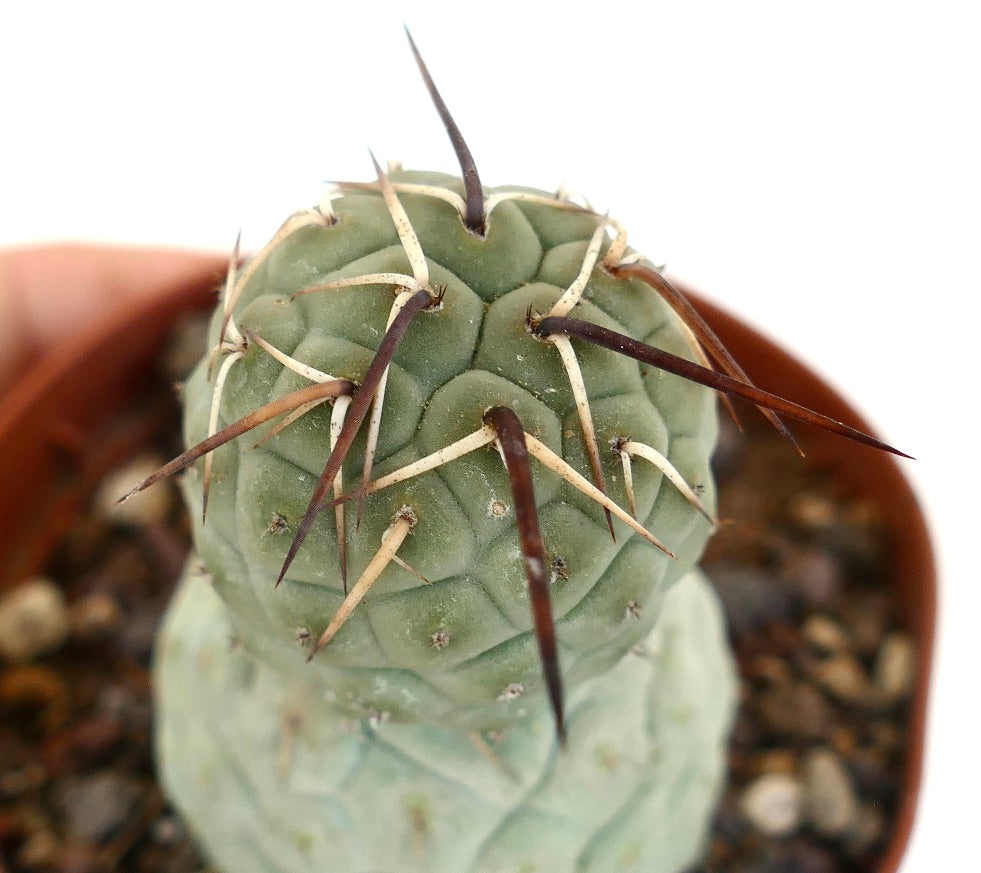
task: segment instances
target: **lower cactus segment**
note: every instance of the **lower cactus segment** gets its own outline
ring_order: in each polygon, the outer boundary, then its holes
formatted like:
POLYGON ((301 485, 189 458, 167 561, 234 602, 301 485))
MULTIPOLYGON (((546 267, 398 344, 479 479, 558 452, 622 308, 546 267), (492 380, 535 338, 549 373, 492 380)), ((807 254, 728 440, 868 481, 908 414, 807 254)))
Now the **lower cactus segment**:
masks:
POLYGON ((314 686, 261 663, 240 647, 229 647, 233 623, 206 574, 191 572, 184 579, 159 640, 156 664, 158 750, 164 784, 218 867, 237 873, 266 873, 305 870, 357 873, 610 873, 621 870, 674 873, 697 858, 723 778, 726 736, 735 704, 735 681, 720 610, 710 585, 695 571, 666 593, 656 626, 647 638, 611 670, 572 689, 567 704, 567 748, 561 750, 546 708, 503 731, 475 733, 428 725, 340 717, 314 686))

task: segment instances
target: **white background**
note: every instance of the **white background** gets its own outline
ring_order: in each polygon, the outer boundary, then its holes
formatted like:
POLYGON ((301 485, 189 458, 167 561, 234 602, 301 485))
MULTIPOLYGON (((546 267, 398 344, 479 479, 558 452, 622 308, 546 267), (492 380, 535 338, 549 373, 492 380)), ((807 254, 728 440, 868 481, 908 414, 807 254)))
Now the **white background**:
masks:
POLYGON ((976 364, 981 138, 978 133, 979 33, 971 3, 669 2, 638 6, 593 3, 578 13, 550 3, 303 3, 89 3, 35 3, 0 12, 0 246, 50 239, 94 239, 228 249, 240 227, 246 249, 260 245, 288 212, 317 201, 325 178, 372 178, 367 148, 411 166, 454 171, 454 159, 413 66, 401 29, 407 22, 474 152, 486 185, 517 183, 553 188, 563 181, 626 223, 636 246, 792 348, 856 398, 884 437, 919 458, 904 465, 926 505, 941 555, 943 610, 922 806, 903 873, 969 868, 976 844, 978 784, 981 780, 976 693, 981 600, 976 559, 977 435, 975 428, 976 364))

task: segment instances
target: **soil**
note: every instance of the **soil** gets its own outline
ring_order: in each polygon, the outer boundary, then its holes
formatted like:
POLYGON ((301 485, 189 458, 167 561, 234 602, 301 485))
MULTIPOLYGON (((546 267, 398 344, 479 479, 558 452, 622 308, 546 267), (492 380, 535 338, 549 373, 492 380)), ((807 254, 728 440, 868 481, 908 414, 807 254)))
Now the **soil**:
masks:
MULTIPOLYGON (((766 430, 753 430, 751 440, 726 424, 716 459, 723 526, 712 540, 703 564, 726 605, 741 684, 741 702, 730 745, 730 781, 717 815, 704 864, 690 873, 862 873, 873 870, 890 836, 906 739, 908 697, 913 675, 910 640, 896 627, 886 579, 889 547, 875 508, 860 496, 844 493, 827 473, 804 464, 790 446, 766 430)), ((117 519, 95 497, 54 556, 46 574, 65 595, 49 641, 38 631, 38 652, 24 661, 0 661, 0 873, 137 871, 141 873, 188 873, 206 870, 178 816, 169 807, 154 776, 149 668, 155 631, 188 549, 188 524, 172 489, 148 519, 117 519)), ((164 456, 176 455, 176 411, 156 450, 164 456)))

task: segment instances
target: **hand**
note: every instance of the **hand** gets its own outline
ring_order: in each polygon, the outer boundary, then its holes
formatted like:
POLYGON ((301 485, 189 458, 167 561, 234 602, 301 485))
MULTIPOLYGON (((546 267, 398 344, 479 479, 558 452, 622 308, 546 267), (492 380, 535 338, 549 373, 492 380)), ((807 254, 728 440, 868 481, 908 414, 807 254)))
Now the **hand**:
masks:
POLYGON ((217 254, 88 244, 52 244, 0 251, 0 394, 5 393, 13 383, 62 340, 88 326, 123 300, 150 297, 174 286, 212 281, 218 287, 227 267, 227 258, 217 254))

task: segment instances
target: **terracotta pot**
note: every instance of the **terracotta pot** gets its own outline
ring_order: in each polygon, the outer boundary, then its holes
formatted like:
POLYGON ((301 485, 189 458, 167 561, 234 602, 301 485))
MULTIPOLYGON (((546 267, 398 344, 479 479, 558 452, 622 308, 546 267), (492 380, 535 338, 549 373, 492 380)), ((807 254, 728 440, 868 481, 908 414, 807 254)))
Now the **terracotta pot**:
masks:
MULTIPOLYGON (((140 443, 172 409, 171 391, 155 372, 155 361, 168 330, 181 315, 213 302, 213 288, 198 286, 178 290, 167 296, 122 308, 99 324, 80 334, 36 368, 0 404, 0 567, 0 588, 38 571, 82 499, 114 462, 140 443)), ((794 427, 810 461, 834 469, 850 489, 867 495, 882 509, 895 545, 892 583, 902 626, 915 640, 918 663, 901 799, 890 844, 877 869, 878 873, 895 873, 905 850, 916 809, 922 764, 927 697, 936 617, 936 568, 923 515, 896 461, 889 456, 810 428, 794 427)), ((693 301, 758 385, 867 430, 869 426, 829 386, 790 355, 721 310, 692 294, 693 301)))

